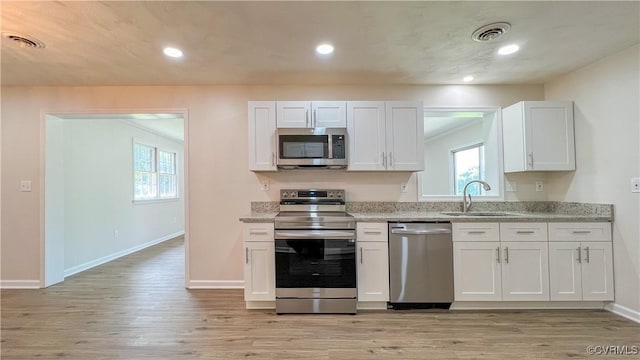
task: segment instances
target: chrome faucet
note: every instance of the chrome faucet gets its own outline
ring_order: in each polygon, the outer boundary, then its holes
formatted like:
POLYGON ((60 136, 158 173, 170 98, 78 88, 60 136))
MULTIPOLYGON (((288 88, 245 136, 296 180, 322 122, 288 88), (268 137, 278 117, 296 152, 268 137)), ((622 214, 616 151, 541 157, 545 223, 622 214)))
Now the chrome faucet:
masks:
POLYGON ((482 184, 483 187, 485 191, 487 191, 491 190, 491 189, 490 185, 486 182, 481 180, 472 180, 467 183, 464 187, 463 192, 463 212, 467 212, 468 210, 471 205, 471 196, 469 193, 468 198, 468 202, 467 199, 467 187, 471 184, 476 182, 482 184))

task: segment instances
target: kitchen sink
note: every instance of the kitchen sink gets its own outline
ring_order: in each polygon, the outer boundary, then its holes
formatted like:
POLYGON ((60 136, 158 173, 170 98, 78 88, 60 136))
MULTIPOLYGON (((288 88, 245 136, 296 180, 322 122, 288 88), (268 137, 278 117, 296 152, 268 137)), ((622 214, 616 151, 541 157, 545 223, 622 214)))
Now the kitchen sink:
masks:
POLYGON ((520 215, 516 213, 506 212, 485 211, 481 211, 475 212, 477 211, 464 212, 459 211, 455 212, 442 212, 442 214, 450 216, 480 216, 493 217, 514 216, 518 216, 520 215))

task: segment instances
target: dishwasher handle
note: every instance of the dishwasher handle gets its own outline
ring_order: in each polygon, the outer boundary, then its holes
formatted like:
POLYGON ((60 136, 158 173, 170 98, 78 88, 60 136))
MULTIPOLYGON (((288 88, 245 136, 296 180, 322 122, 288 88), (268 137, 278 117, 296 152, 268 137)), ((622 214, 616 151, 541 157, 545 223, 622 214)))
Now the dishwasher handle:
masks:
POLYGON ((422 229, 420 230, 408 230, 401 228, 392 228, 391 231, 392 234, 416 235, 421 235, 444 234, 450 234, 452 233, 451 229, 445 228, 422 229))

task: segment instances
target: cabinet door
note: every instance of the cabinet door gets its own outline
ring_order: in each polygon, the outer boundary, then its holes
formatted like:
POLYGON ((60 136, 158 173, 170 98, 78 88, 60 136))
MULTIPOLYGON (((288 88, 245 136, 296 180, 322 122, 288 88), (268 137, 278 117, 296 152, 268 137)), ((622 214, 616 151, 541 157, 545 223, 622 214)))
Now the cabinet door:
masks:
POLYGON ((357 282, 358 301, 389 301, 389 276, 388 253, 388 246, 387 242, 362 242, 358 241, 357 282))
POLYGON ((273 240, 272 241, 254 242, 245 242, 244 288, 245 301, 275 301, 275 244, 273 240))
POLYGON ((278 128, 304 128, 311 127, 310 110, 310 102, 306 101, 278 101, 276 115, 278 128))
POLYGON ((404 171, 420 171, 424 170, 424 115, 423 107, 421 102, 407 102, 393 101, 385 103, 386 113, 386 132, 387 170, 404 171))
POLYGON ((346 102, 342 101, 314 101, 312 104, 312 127, 337 128, 346 128, 346 102))
POLYGON ((575 170, 574 122, 573 115, 573 102, 531 101, 524 102, 525 138, 528 170, 540 171, 545 170, 575 170))
POLYGON ((549 279, 548 246, 547 242, 529 242, 515 241, 513 242, 501 242, 502 260, 502 266, 501 270, 502 278, 502 299, 505 301, 549 301, 549 279))
POLYGON ((580 242, 549 242, 549 264, 550 286, 550 301, 578 301, 582 300, 582 285, 581 262, 582 260, 580 242))
POLYGON ((262 102, 252 101, 248 103, 248 123, 249 161, 249 170, 254 171, 276 171, 276 144, 275 140, 276 120, 275 102, 262 102))
POLYGON ((386 169, 385 126, 385 106, 384 102, 347 102, 347 115, 348 145, 349 149, 348 158, 349 163, 348 170, 353 171, 378 171, 386 169))
POLYGON ((611 301, 614 300, 613 281, 612 246, 611 242, 581 242, 582 252, 582 295, 583 300, 611 301))
POLYGON ((500 242, 454 242, 453 246, 454 252, 454 279, 455 301, 500 301, 502 297, 500 246, 500 242))

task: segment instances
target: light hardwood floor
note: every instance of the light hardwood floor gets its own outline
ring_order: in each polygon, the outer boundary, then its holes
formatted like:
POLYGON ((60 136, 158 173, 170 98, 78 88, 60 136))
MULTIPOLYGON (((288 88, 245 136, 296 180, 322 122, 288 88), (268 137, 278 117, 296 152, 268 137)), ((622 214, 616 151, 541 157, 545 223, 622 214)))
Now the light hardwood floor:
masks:
MULTIPOLYGON (((2 290, 1 359, 242 359, 539 359, 588 358, 587 345, 640 345, 640 325, 605 311, 391 311, 361 312, 357 315, 275 315, 273 311, 244 310, 242 290, 184 290, 183 242, 180 237, 68 278, 64 283, 40 290, 2 290)), ((634 355, 616 358, 639 358, 634 355)))

